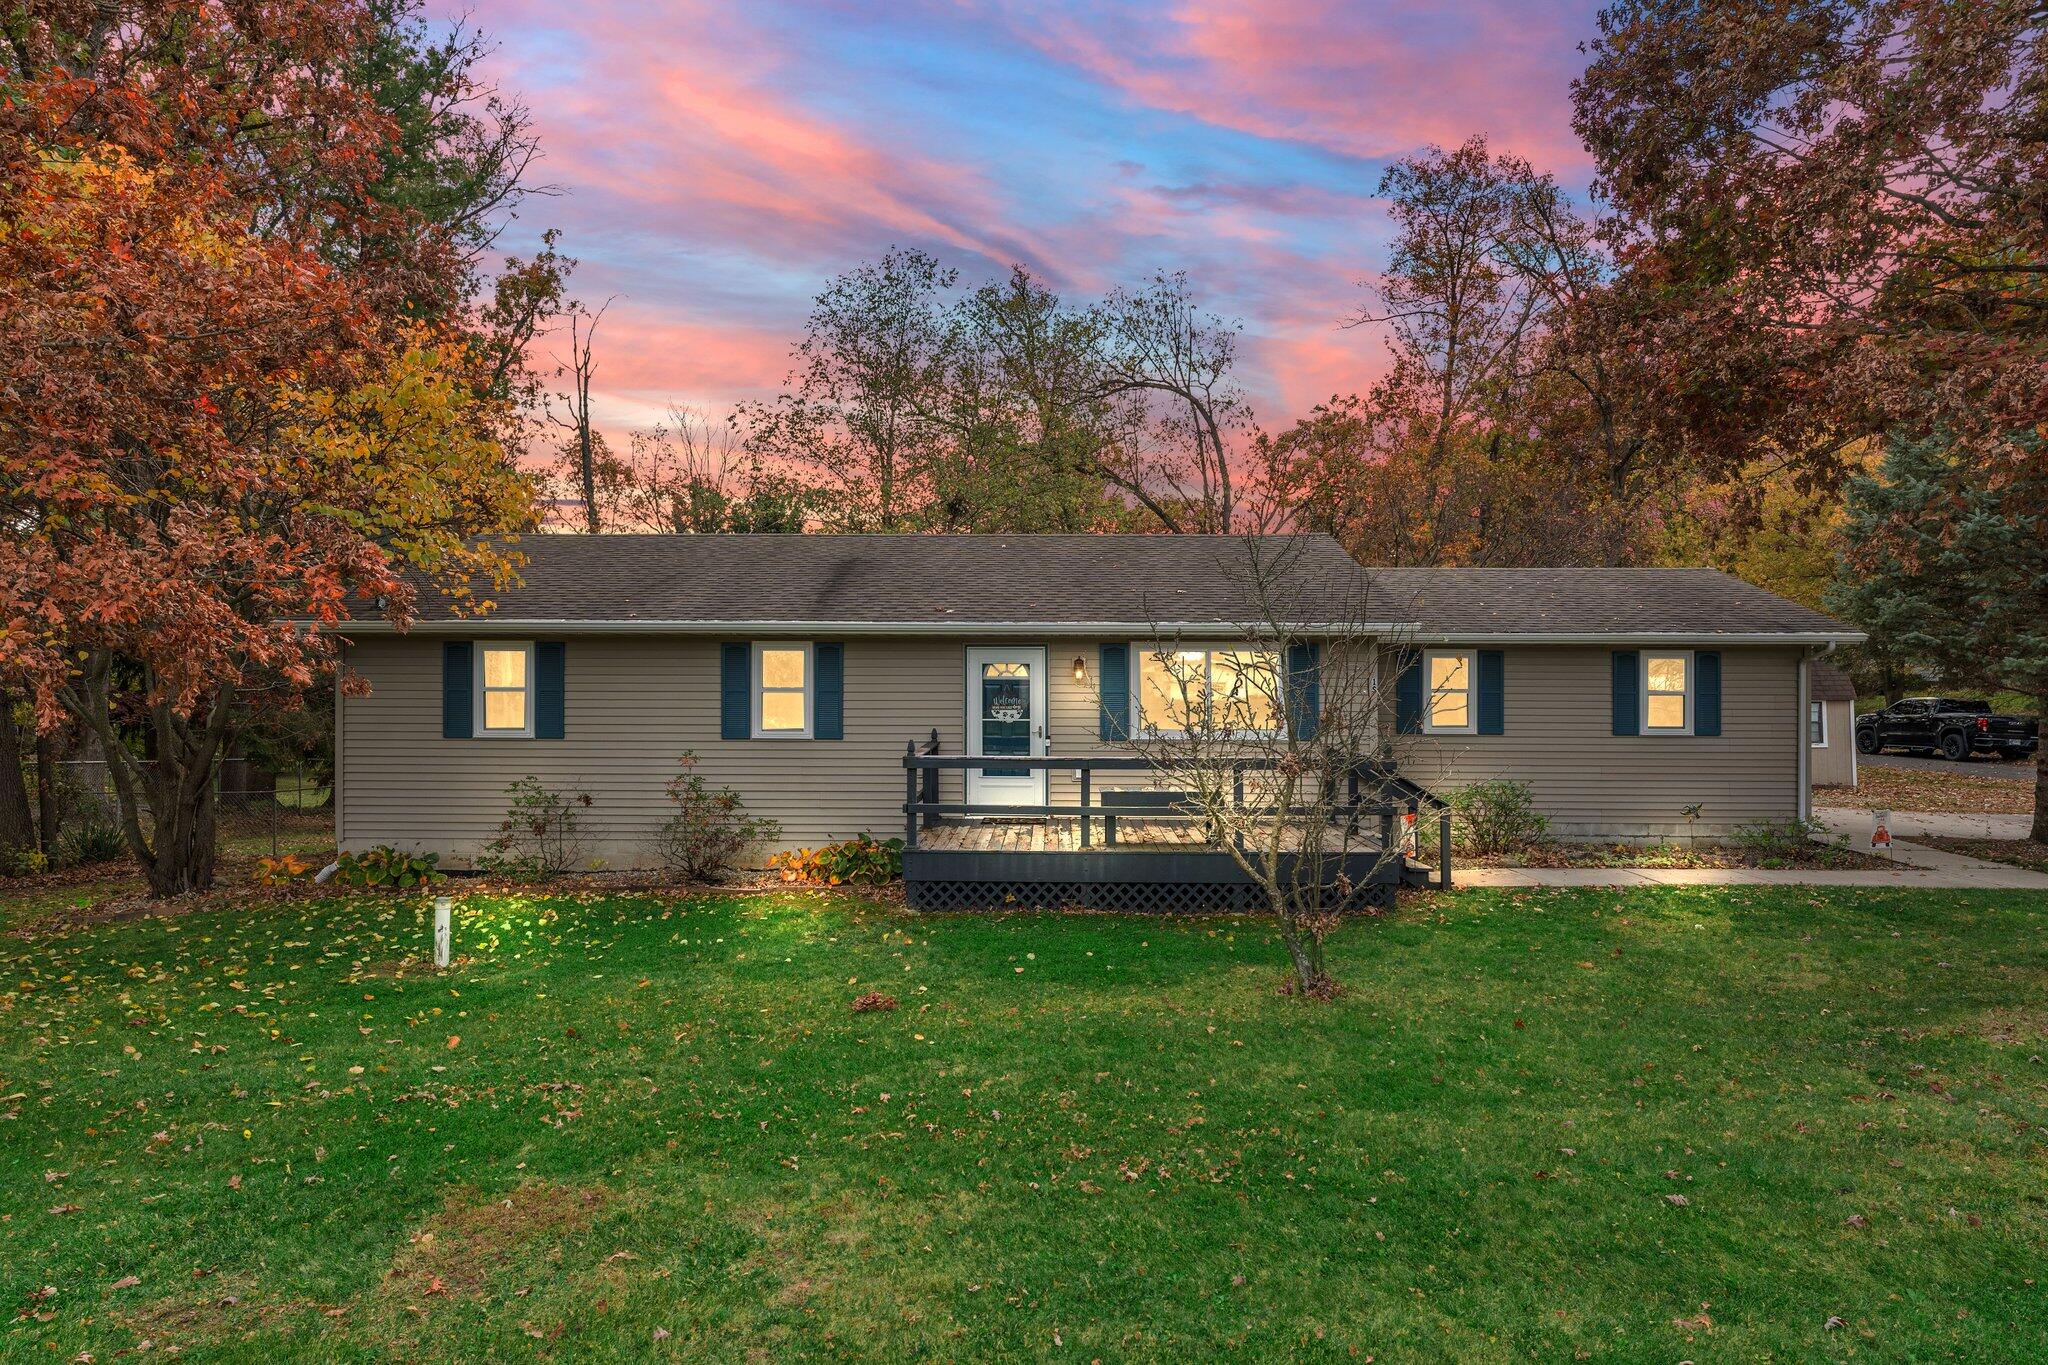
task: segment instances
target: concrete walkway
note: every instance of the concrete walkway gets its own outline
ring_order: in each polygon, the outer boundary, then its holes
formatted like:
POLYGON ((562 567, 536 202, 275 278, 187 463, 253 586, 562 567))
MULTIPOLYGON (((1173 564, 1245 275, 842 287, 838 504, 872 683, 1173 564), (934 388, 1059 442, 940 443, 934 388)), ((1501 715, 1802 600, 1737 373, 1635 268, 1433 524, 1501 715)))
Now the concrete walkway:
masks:
MULTIPOLYGON (((1895 840, 1926 836, 2010 840, 2022 840, 2030 833, 2032 816, 2027 814, 1941 813, 1894 811, 1889 826, 1895 840)), ((1867 846, 1872 822, 1872 812, 1864 809, 1817 807, 1812 811, 1815 822, 1826 826, 1831 834, 1848 836, 1851 847, 1861 851, 1867 846)))
MULTIPOLYGON (((2024 839, 2031 825, 2029 816, 1893 812, 1890 827, 1895 838, 1889 858, 1896 867, 1845 869, 1459 868, 1453 865, 1454 887, 1770 886, 1775 885, 1862 887, 1877 889, 2016 889, 2048 891, 2048 874, 1996 862, 1958 855, 1911 842, 1912 834, 1997 839, 2024 839)), ((1888 855, 1867 851, 1872 813, 1862 810, 1820 808, 1814 811, 1815 822, 1827 828, 1832 842, 1846 834, 1850 848, 1882 859, 1888 855)))
POLYGON ((1453 887, 1576 887, 1621 888, 1647 886, 1820 886, 1880 889, 1932 889, 2037 890, 2048 895, 2048 874, 1978 860, 1958 859, 1971 866, 1952 869, 1902 865, 1894 869, 1779 869, 1531 868, 1453 868, 1453 887))

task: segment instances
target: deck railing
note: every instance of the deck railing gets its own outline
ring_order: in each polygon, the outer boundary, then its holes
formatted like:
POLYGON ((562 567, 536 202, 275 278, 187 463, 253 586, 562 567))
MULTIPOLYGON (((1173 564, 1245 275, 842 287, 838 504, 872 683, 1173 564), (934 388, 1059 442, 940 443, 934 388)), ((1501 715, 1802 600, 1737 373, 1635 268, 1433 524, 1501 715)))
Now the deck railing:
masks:
MULTIPOLYGON (((936 730, 927 741, 908 743, 902 761, 904 772, 904 848, 914 852, 919 847, 919 832, 946 816, 1069 817, 1077 819, 1079 847, 1091 848, 1093 820, 1144 819, 1147 808, 1099 804, 1093 776, 1098 772, 1159 774, 1156 764, 1140 755, 982 756, 940 753, 936 730), (1078 802, 1025 805, 939 800, 939 773, 985 768, 1077 771, 1078 802)), ((1364 818, 1378 818, 1381 851, 1394 846, 1394 821, 1404 813, 1418 819, 1425 805, 1439 814, 1438 866, 1439 884, 1450 886, 1450 809, 1443 800, 1400 775, 1393 764, 1365 761, 1345 773, 1345 799, 1335 804, 1290 808, 1289 817, 1327 814, 1330 823, 1355 831, 1364 818), (1367 799, 1367 793, 1393 792, 1398 799, 1367 799)), ((1246 775, 1274 769, 1274 759, 1233 760, 1234 808, 1277 815, 1277 807, 1246 801, 1246 775)), ((1199 818, 1199 811, 1169 811, 1169 818, 1199 818)))

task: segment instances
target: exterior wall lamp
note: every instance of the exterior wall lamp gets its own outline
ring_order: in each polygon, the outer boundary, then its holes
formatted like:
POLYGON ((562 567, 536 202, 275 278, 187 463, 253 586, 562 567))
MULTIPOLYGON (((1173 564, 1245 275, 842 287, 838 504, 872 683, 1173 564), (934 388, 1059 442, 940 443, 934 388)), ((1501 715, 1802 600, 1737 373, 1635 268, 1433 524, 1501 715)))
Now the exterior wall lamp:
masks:
POLYGON ((1072 674, 1075 682, 1086 682, 1086 671, 1084 657, 1077 655, 1074 659, 1072 666, 1072 674))

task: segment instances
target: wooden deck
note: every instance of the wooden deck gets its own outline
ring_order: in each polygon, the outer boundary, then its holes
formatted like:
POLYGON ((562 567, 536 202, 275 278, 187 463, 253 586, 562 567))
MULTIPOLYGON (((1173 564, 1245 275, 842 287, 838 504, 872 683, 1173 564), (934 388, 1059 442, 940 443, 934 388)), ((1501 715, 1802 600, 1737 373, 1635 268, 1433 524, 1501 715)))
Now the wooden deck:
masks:
MULTIPOLYGON (((1159 820, 1127 815, 1116 816, 1116 843, 1106 843, 1103 816, 1091 817, 1091 843, 1085 850, 1080 842, 1078 818, 953 821, 920 830, 917 849, 927 852, 1006 853, 1184 853, 1225 850, 1210 840, 1202 820, 1159 820)), ((1362 831, 1350 841, 1349 852, 1376 850, 1378 841, 1371 831, 1362 831)), ((1332 831, 1326 852, 1337 853, 1337 832, 1332 831)))
MULTIPOLYGON (((929 742, 905 747, 903 873, 907 903, 915 910, 1005 911, 1030 908, 1182 913, 1257 910, 1264 896, 1230 850, 1213 841, 1203 819, 1163 817, 1160 805, 1105 804, 1091 799, 1091 774, 1142 772, 1147 762, 1136 755, 1006 757, 1005 764, 1021 767, 1082 769, 1078 802, 1010 807, 938 799, 941 772, 987 765, 986 758, 938 754, 936 731, 929 742), (1111 818, 1117 826, 1114 844, 1108 839, 1111 818)), ((1388 908, 1400 886, 1420 873, 1397 854, 1382 857, 1398 815, 1423 800, 1440 804, 1419 789, 1386 793, 1392 772, 1365 764, 1359 776, 1373 779, 1369 790, 1356 779, 1338 817, 1353 821, 1349 837, 1336 828, 1313 854, 1296 844, 1280 852, 1279 876, 1290 886, 1310 877, 1338 899, 1324 903, 1346 909, 1388 908)))

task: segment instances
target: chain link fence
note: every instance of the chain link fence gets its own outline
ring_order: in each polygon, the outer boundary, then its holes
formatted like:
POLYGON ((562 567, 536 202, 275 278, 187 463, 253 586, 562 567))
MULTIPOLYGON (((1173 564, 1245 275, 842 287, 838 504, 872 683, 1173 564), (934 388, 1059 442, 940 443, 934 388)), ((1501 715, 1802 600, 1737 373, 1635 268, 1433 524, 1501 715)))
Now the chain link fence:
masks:
MULTIPOLYGON (((323 853, 333 848, 333 802, 331 785, 301 770, 275 774, 245 760, 228 760, 215 778, 216 828, 219 853, 232 857, 278 856, 291 853, 323 853)), ((105 760, 73 760, 52 764, 60 839, 91 829, 117 830, 119 826, 119 806, 114 784, 105 760)), ((41 790, 36 763, 26 763, 24 776, 31 793, 41 790)))

